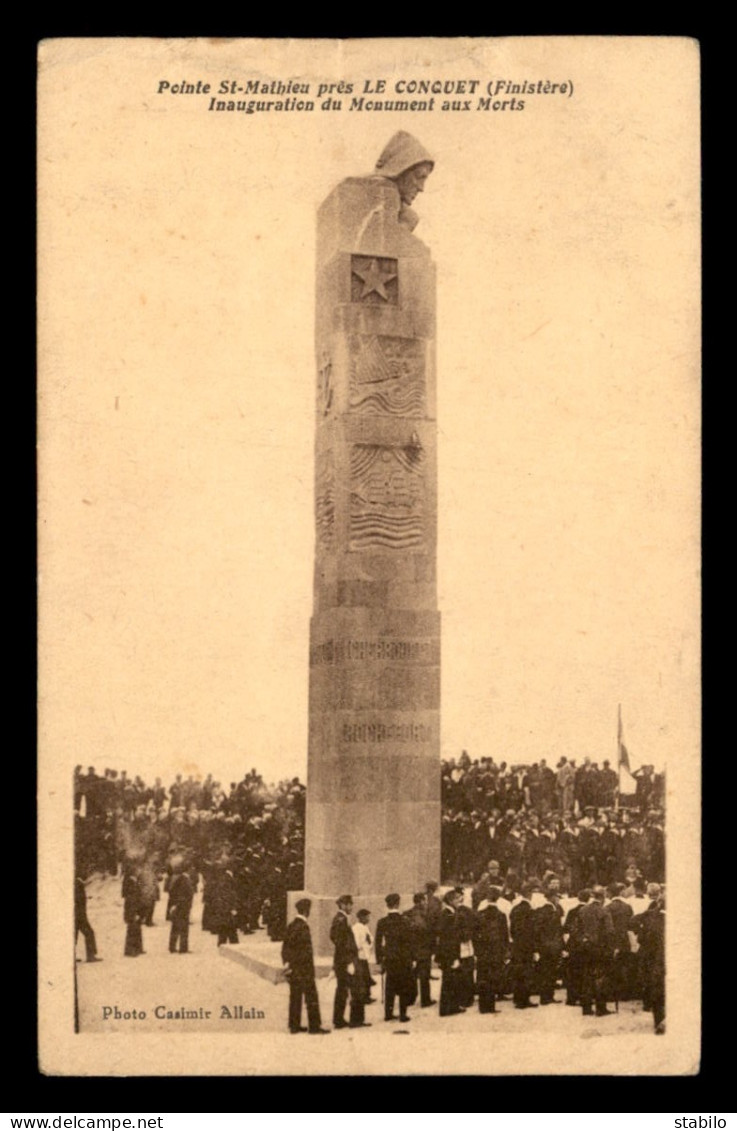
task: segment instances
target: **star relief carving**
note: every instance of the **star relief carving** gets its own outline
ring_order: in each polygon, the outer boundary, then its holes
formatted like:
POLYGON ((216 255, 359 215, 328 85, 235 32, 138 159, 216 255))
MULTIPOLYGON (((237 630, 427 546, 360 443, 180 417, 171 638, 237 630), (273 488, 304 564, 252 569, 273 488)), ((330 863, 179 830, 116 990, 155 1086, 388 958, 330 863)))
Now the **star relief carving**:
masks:
POLYGON ((372 258, 367 267, 353 266, 353 273, 364 283, 360 298, 363 299, 375 291, 383 300, 390 301, 385 285, 397 277, 397 271, 388 270, 382 267, 376 258, 372 258))

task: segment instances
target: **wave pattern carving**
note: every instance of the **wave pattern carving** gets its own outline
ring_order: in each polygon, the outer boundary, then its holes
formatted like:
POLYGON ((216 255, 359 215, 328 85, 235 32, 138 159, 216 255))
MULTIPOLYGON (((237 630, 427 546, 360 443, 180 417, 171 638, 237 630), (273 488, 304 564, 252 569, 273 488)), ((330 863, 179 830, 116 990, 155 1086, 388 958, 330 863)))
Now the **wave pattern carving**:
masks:
POLYGON ((331 452, 323 452, 318 464, 316 488, 316 533, 318 542, 328 549, 333 545, 335 522, 335 479, 331 452))
POLYGON ((352 341, 349 410, 358 414, 421 417, 425 412, 424 341, 383 335, 356 335, 352 341))
POLYGON ((424 543, 424 508, 425 492, 424 469, 425 455, 420 447, 391 448, 377 445, 354 445, 351 454, 351 487, 349 549, 359 551, 374 548, 402 550, 423 548, 424 543))

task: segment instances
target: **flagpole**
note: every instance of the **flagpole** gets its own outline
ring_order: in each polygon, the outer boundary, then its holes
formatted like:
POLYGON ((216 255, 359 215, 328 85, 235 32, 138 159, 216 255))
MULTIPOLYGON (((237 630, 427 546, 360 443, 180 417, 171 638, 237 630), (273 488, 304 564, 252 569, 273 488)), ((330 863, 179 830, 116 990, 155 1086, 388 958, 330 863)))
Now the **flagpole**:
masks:
POLYGON ((615 799, 615 812, 619 812, 620 804, 621 782, 621 749, 622 731, 621 702, 618 706, 617 746, 616 764, 617 766, 617 787, 615 799))

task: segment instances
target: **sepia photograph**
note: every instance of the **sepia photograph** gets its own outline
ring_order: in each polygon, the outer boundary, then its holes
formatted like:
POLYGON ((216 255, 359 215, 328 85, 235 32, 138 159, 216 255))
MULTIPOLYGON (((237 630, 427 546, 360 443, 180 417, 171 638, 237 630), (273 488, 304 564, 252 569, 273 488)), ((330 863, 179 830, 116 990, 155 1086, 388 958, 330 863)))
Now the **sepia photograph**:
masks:
POLYGON ((700 171, 698 43, 685 38, 583 37, 459 39, 54 39, 39 44, 39 1062, 46 1075, 695 1075, 700 1061, 700 171))

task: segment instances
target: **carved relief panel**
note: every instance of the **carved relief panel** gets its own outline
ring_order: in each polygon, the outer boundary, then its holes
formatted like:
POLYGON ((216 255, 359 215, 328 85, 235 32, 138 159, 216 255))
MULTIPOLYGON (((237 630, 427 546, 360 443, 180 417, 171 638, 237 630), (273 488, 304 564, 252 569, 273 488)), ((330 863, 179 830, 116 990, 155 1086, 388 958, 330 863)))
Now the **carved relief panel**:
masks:
POLYGON ((410 444, 404 447, 391 447, 361 444, 353 446, 351 453, 351 487, 349 521, 349 549, 358 551, 373 548, 398 550, 422 548, 424 543, 425 496, 424 453, 419 445, 410 444))
POLYGON ((320 452, 317 458, 315 507, 316 519, 316 536, 318 545, 328 549, 333 546, 335 534, 335 477, 332 451, 320 452))
POLYGON ((366 415, 387 415, 411 417, 422 417, 425 412, 425 344, 420 340, 382 335, 354 335, 351 340, 351 353, 349 407, 351 412, 366 415))
POLYGON ((332 357, 327 349, 322 349, 319 354, 318 368, 317 410, 320 417, 327 417, 333 408, 333 397, 334 393, 332 357))

